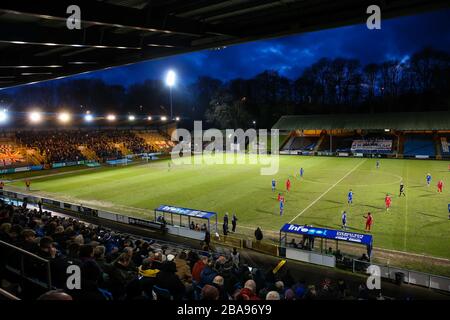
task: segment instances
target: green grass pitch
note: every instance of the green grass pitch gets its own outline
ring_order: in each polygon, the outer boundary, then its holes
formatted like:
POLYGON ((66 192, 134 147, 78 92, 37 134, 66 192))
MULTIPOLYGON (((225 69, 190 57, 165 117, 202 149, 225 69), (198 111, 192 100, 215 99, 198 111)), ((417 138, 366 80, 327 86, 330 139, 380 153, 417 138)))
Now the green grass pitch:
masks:
MULTIPOLYGON (((252 232, 256 226, 261 226, 263 230, 278 230, 286 222, 334 228, 340 228, 341 214, 344 209, 348 212, 349 231, 363 232, 365 220, 362 216, 369 211, 374 215, 373 235, 375 247, 392 249, 441 257, 450 258, 450 223, 448 212, 450 175, 447 162, 418 160, 382 159, 380 168, 376 170, 375 159, 289 156, 280 156, 280 171, 273 176, 260 175, 260 165, 250 164, 172 165, 170 171, 165 160, 142 165, 81 171, 73 173, 38 178, 32 182, 32 190, 62 200, 68 200, 85 205, 141 217, 150 216, 154 207, 165 204, 218 212, 220 226, 224 212, 236 213, 238 217, 238 229, 252 232), (286 200, 284 216, 280 217, 277 192, 284 192, 286 200), (392 208, 387 213, 383 203, 386 193, 392 194, 392 208), (402 178, 405 184, 406 197, 398 197, 399 185, 402 178), (350 188, 354 191, 354 204, 348 207, 347 194, 350 188), (438 195, 436 185, 439 179, 444 179, 444 192, 438 195), (285 193, 285 181, 291 175, 292 188, 290 193, 285 193), (428 172, 432 174, 433 180, 430 187, 426 186, 425 177, 428 172), (271 181, 274 176, 277 182, 277 191, 271 192, 271 181), (298 174, 300 166, 305 169, 304 177, 300 179, 298 174)), ((16 181, 12 185, 24 189, 24 182, 16 181)))

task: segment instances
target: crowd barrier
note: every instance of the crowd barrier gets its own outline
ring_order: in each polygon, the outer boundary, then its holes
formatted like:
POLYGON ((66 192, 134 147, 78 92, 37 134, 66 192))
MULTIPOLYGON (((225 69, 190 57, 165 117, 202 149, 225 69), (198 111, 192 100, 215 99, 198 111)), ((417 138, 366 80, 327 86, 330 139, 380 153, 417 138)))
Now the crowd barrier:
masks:
MULTIPOLYGON (((53 199, 24 194, 16 192, 4 190, 0 190, 0 194, 4 199, 9 200, 22 202, 26 200, 28 204, 33 204, 37 205, 41 202, 43 206, 48 206, 52 208, 59 209, 75 213, 77 216, 81 217, 85 216, 103 219, 115 222, 131 225, 136 225, 143 227, 154 229, 161 229, 162 224, 160 222, 153 220, 140 219, 106 211, 86 207, 81 204, 74 204, 53 199)), ((169 234, 196 240, 204 240, 205 232, 192 230, 187 227, 175 225, 166 224, 166 232, 169 234)), ((149 210, 149 217, 154 217, 154 212, 149 210)))
MULTIPOLYGON (((43 170, 46 169, 43 165, 30 165, 26 166, 13 168, 2 169, 0 170, 0 174, 9 174, 22 172, 37 171, 43 170)), ((81 165, 89 165, 93 163, 97 163, 94 161, 88 160, 85 160, 81 161, 65 162, 53 163, 49 166, 54 169, 58 168, 81 165)))
POLYGON ((380 269, 380 274, 381 278, 397 281, 399 281, 413 285, 416 285, 433 289, 445 291, 450 292, 450 278, 445 277, 401 268, 385 265, 379 265, 372 263, 357 260, 353 260, 353 272, 361 272, 365 273, 368 266, 371 265, 377 265, 380 269))
POLYGON ((111 160, 107 160, 106 163, 110 165, 125 165, 131 163, 132 163, 132 159, 131 159, 127 157, 126 158, 111 160))

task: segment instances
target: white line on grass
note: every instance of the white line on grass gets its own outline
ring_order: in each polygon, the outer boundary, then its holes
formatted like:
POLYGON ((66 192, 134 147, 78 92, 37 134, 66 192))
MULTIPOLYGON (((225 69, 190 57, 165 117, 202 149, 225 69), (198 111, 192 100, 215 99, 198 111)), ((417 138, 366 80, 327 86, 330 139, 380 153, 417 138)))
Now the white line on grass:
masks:
POLYGON ((358 168, 364 163, 368 160, 366 159, 356 165, 355 167, 348 172, 340 179, 323 193, 316 199, 312 202, 298 214, 290 221, 288 222, 291 223, 305 212, 316 203, 324 196, 335 187, 342 181, 358 168))
MULTIPOLYGON (((405 203, 405 215, 404 238, 404 246, 403 250, 406 251, 407 233, 408 214, 408 200, 406 196, 405 203)), ((405 194, 407 193, 407 187, 409 183, 409 170, 408 172, 409 166, 410 165, 406 164, 406 179, 405 194)))

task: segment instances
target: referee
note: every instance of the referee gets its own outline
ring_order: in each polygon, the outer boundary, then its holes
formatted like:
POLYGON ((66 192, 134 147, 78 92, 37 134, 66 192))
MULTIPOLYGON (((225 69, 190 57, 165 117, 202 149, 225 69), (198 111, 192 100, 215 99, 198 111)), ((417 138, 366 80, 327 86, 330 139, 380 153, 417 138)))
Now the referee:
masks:
POLYGON ((404 190, 404 184, 402 181, 400 184, 400 190, 399 197, 403 195, 404 196, 406 196, 404 190))

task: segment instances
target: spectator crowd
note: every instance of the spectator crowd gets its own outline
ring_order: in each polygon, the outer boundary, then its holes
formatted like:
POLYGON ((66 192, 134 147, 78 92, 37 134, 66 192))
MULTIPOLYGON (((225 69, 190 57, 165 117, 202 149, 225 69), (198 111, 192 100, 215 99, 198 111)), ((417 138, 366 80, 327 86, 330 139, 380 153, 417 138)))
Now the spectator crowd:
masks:
POLYGON ((102 160, 116 159, 124 156, 120 148, 121 145, 133 154, 145 153, 155 151, 140 137, 139 137, 129 130, 92 130, 88 131, 70 130, 52 130, 48 131, 21 131, 16 133, 16 137, 22 144, 28 148, 38 150, 45 158, 48 163, 87 160, 80 150, 81 145, 95 152, 98 158, 102 160))
MULTIPOLYGON (((316 284, 309 284, 305 281, 293 278, 288 268, 284 267, 278 272, 276 267, 265 270, 257 267, 253 268, 241 261, 239 252, 235 249, 229 254, 188 250, 172 245, 161 245, 158 241, 141 239, 84 223, 74 219, 51 214, 41 209, 28 209, 26 203, 19 207, 7 204, 0 200, 0 240, 19 247, 50 261, 52 284, 58 291, 51 291, 41 299, 55 298, 79 300, 166 300, 279 300, 369 298, 369 293, 365 285, 361 285, 357 292, 351 292, 343 280, 335 282, 328 279, 316 284), (71 265, 78 265, 81 271, 81 289, 71 289, 66 287, 67 268, 71 265)), ((26 274, 45 281, 46 267, 30 260, 25 260, 26 274)), ((6 263, 15 265, 14 253, 0 246, 0 281, 4 274, 6 263)))

